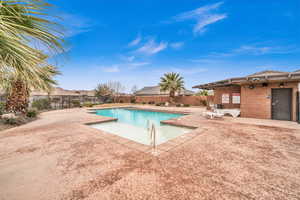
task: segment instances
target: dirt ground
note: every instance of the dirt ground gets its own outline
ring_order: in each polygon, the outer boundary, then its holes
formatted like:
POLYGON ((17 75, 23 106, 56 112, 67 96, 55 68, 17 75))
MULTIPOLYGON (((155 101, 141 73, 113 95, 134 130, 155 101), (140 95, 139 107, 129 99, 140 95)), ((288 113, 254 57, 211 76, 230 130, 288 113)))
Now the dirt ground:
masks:
POLYGON ((21 200, 34 199, 53 200, 57 199, 68 200, 84 199, 89 200, 95 199, 112 200, 119 199, 123 200, 136 199, 144 200, 207 199, 300 199, 300 129, 298 124, 290 122, 267 121, 242 119, 208 120, 200 116, 201 109, 188 108, 194 113, 173 121, 173 123, 199 127, 194 138, 156 156, 137 150, 134 145, 125 145, 108 139, 106 134, 83 124, 90 122, 106 120, 107 118, 90 114, 84 109, 73 109, 47 112, 42 114, 39 119, 28 124, 0 132, 0 200, 21 200))

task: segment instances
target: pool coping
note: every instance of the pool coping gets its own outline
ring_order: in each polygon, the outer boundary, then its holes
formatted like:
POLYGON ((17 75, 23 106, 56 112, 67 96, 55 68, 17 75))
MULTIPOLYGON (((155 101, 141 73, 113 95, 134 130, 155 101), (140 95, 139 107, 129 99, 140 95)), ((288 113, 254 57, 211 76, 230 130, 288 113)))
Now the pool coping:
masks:
MULTIPOLYGON (((173 118, 166 120, 160 122, 163 124, 175 126, 186 128, 190 128, 191 131, 182 135, 169 140, 163 143, 158 145, 154 148, 149 145, 142 144, 126 138, 110 133, 97 129, 89 127, 96 130, 100 133, 107 139, 114 142, 145 153, 150 153, 154 155, 160 155, 161 153, 165 153, 189 141, 198 135, 198 134, 203 132, 203 128, 176 123, 175 119, 179 119, 187 115, 191 114, 191 112, 185 112, 175 111, 163 110, 149 109, 147 108, 143 109, 135 107, 116 107, 101 108, 93 109, 88 109, 88 114, 95 114, 97 110, 110 109, 119 108, 123 108, 141 110, 146 110, 156 112, 161 112, 179 114, 185 115, 178 118, 173 118)), ((84 125, 91 125, 95 124, 115 121, 119 120, 116 118, 105 117, 107 119, 103 119, 91 122, 84 123, 84 125)))

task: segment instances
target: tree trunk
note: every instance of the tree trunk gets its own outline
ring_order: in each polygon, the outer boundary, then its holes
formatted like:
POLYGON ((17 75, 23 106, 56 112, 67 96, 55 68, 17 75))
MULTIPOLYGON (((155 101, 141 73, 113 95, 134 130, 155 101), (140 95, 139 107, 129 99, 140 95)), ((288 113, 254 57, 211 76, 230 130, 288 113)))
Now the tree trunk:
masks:
POLYGON ((175 93, 175 91, 170 91, 170 95, 169 93, 170 99, 170 103, 174 103, 175 93))
POLYGON ((6 109, 8 112, 21 113, 25 114, 27 112, 29 101, 29 90, 27 86, 20 80, 17 80, 13 82, 11 91, 10 92, 7 98, 6 105, 6 109))

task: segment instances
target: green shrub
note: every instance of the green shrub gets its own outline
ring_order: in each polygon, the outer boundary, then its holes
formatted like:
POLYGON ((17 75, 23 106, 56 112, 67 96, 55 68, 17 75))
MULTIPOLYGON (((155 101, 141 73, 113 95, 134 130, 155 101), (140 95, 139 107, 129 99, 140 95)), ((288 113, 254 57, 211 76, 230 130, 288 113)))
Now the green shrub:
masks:
POLYGON ((107 104, 112 103, 113 103, 113 100, 111 99, 108 100, 104 103, 109 103, 107 104))
POLYGON ((37 117, 38 113, 38 111, 34 109, 31 109, 27 111, 26 116, 30 118, 34 118, 37 117))
POLYGON ((0 102, 0 115, 2 115, 4 113, 5 109, 5 103, 4 102, 0 102))
POLYGON ((13 125, 14 125, 18 124, 18 120, 15 118, 5 118, 7 119, 2 119, 4 124, 13 125))
POLYGON ((200 100, 200 102, 203 106, 207 106, 207 104, 208 104, 206 100, 200 100))
POLYGON ((184 107, 190 107, 190 104, 184 104, 184 107))
POLYGON ((38 99, 33 101, 31 106, 32 108, 36 108, 38 110, 46 110, 51 109, 51 104, 49 99, 38 99))
POLYGON ((83 103, 83 106, 86 107, 93 107, 94 105, 94 104, 90 102, 87 102, 83 103))
POLYGON ((80 107, 81 105, 80 101, 78 100, 72 100, 72 102, 71 102, 74 107, 80 107))
POLYGON ((26 123, 26 118, 21 116, 15 116, 15 115, 11 117, 6 117, 1 119, 1 120, 4 124, 13 125, 20 125, 26 123))
POLYGON ((181 107, 181 104, 176 104, 176 107, 181 107))
POLYGON ((161 103, 157 103, 154 105, 158 106, 161 106, 161 103))
POLYGON ((130 102, 132 103, 136 103, 136 100, 135 99, 131 99, 130 102))
POLYGON ((146 104, 146 102, 142 102, 142 104, 146 104))

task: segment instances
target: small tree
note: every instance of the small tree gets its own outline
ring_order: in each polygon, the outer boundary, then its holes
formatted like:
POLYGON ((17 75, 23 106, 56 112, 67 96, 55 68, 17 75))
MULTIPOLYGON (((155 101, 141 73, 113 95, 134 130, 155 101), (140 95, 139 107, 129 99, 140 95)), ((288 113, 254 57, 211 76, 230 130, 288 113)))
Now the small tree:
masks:
POLYGON ((110 87, 106 84, 98 84, 95 90, 95 96, 100 97, 108 97, 113 95, 113 92, 111 88, 108 88, 110 87))
POLYGON ((119 97, 121 94, 121 93, 125 91, 125 87, 119 82, 117 81, 110 81, 112 82, 108 82, 107 84, 109 88, 113 91, 113 97, 115 103, 116 101, 119 97))
POLYGON ((205 89, 201 90, 195 95, 200 96, 208 96, 209 95, 208 90, 203 90, 205 89))
POLYGON ((103 84, 98 84, 98 85, 95 90, 95 95, 99 97, 112 97, 114 101, 115 102, 121 94, 123 91, 124 93, 125 88, 121 83, 117 81, 115 83, 114 81, 103 84))
POLYGON ((176 92, 181 92, 179 91, 184 90, 184 84, 183 77, 182 77, 177 73, 173 73, 174 72, 170 73, 166 73, 162 78, 161 76, 161 81, 159 85, 161 91, 168 91, 171 99, 172 100, 174 99, 176 92))
POLYGON ((135 94, 136 93, 138 89, 136 85, 134 85, 131 90, 132 94, 135 94))

